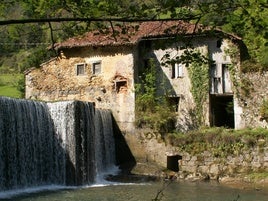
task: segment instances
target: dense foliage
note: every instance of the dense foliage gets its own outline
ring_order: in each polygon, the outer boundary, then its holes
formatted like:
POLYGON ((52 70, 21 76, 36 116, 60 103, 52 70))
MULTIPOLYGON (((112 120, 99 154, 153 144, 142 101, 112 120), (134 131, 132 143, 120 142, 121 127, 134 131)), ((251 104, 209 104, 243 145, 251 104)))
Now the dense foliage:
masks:
MULTIPOLYGON (((268 0, 79 0, 75 1, 71 0, 41 0, 37 1, 33 0, 2 0, 0 3, 0 22, 11 20, 26 19, 44 19, 67 18, 74 19, 73 21, 69 21, 30 23, 20 23, 0 25, 0 74, 10 74, 22 73, 28 68, 39 66, 43 62, 49 58, 58 54, 52 48, 49 52, 48 47, 53 47, 54 42, 59 42, 69 37, 82 34, 92 29, 101 28, 126 21, 168 19, 166 20, 179 19, 184 20, 220 28, 241 37, 247 46, 250 54, 250 58, 244 62, 242 68, 243 72, 258 71, 266 71, 268 68, 268 17, 268 0), (79 21, 74 18, 86 18, 86 21, 79 21)), ((16 82, 22 84, 22 79, 16 82)))
MULTIPOLYGON (((169 19, 179 19, 190 20, 195 23, 199 22, 208 25, 218 27, 242 37, 249 49, 251 56, 250 66, 254 63, 258 63, 262 66, 268 66, 268 57, 266 53, 268 49, 268 12, 268 4, 267 0, 170 0, 83 0, 76 1, 70 0, 42 0, 38 1, 32 0, 3 0, 0 4, 0 20, 22 19, 67 18, 85 17, 91 19, 107 19, 111 18, 116 19, 131 20, 153 20, 162 18, 169 19)), ((12 70, 17 72, 36 65, 47 59, 51 55, 47 53, 46 47, 55 42, 63 40, 68 37, 83 33, 91 29, 105 25, 110 25, 112 22, 91 21, 85 22, 74 21, 68 22, 50 23, 13 24, 11 25, 0 26, 1 41, 0 42, 0 71, 8 71, 12 70), (40 49, 44 49, 43 53, 40 49)), ((261 67, 262 70, 267 68, 261 67)))

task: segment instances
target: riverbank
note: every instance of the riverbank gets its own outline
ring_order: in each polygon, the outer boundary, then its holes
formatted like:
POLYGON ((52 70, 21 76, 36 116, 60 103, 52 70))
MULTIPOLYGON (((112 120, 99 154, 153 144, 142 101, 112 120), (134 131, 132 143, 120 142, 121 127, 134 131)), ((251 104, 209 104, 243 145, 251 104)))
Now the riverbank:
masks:
POLYGON ((266 191, 247 190, 231 188, 221 185, 216 182, 200 182, 178 181, 170 181, 166 180, 145 182, 141 179, 139 183, 118 183, 114 185, 93 186, 55 191, 49 191, 33 193, 29 193, 9 199, 11 201, 33 200, 38 201, 42 201, 46 200, 53 201, 94 201, 98 200, 121 201, 129 200, 134 201, 159 200, 172 201, 176 200, 183 201, 206 201, 210 200, 217 201, 229 201, 233 200, 250 201, 254 200, 263 201, 267 201, 268 192, 266 191))
POLYGON ((238 177, 224 177, 219 179, 219 183, 230 187, 242 189, 254 189, 258 191, 261 190, 267 190, 268 192, 268 177, 264 178, 254 179, 250 179, 250 177, 249 175, 245 175, 243 176, 239 175, 238 177))
POLYGON ((136 180, 147 180, 156 180, 171 179, 176 181, 199 182, 215 182, 228 187, 244 190, 268 191, 268 172, 260 173, 254 172, 247 174, 238 174, 232 177, 230 176, 222 176, 215 179, 210 179, 209 177, 205 177, 200 175, 189 175, 186 177, 184 173, 181 171, 176 172, 168 170, 164 168, 153 162, 146 162, 142 163, 140 162, 136 164, 136 165, 132 171, 131 170, 132 175, 129 175, 129 179, 126 175, 123 180, 128 180, 132 178, 136 178, 136 180))
POLYGON ((163 178, 170 178, 174 176, 179 180, 184 180, 192 182, 199 181, 215 181, 225 185, 232 186, 238 188, 254 188, 258 189, 267 188, 268 184, 268 134, 267 130, 261 128, 236 131, 220 128, 214 128, 212 129, 202 130, 184 134, 175 134, 167 138, 162 138, 160 134, 142 130, 134 135, 125 135, 128 144, 136 160, 136 165, 130 172, 134 174, 157 176, 163 178), (173 165, 177 163, 179 171, 175 172, 168 170, 168 158, 174 157, 173 165))

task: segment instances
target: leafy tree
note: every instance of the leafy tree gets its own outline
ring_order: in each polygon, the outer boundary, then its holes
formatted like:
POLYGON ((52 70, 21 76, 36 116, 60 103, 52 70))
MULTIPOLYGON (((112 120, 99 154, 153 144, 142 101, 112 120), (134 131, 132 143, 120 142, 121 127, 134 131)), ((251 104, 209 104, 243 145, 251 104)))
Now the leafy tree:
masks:
POLYGON ((226 22, 223 27, 227 31, 232 32, 242 37, 248 47, 251 54, 252 60, 256 61, 268 67, 268 59, 267 55, 268 45, 268 17, 267 19, 268 11, 268 0, 237 0, 237 8, 226 18, 226 22))
POLYGON ((54 41, 60 41, 72 36, 82 34, 87 31, 104 26, 102 25, 110 26, 112 22, 92 22, 90 19, 108 19, 110 18, 124 20, 153 20, 166 18, 170 20, 175 19, 182 19, 192 21, 194 24, 199 22, 203 24, 221 28, 242 37, 250 51, 252 60, 267 66, 268 64, 268 57, 266 53, 268 49, 268 33, 267 29, 268 25, 267 10, 268 5, 267 0, 170 0, 80 0, 76 1, 70 0, 42 0, 38 1, 32 0, 23 0, 19 1, 11 0, 2 0, 0 4, 0 20, 17 19, 28 19, 32 18, 37 19, 66 18, 74 18, 79 17, 88 18, 89 20, 85 22, 81 22, 75 21, 71 22, 30 24, 2 26, 0 27, 1 39, 1 55, 18 52, 18 49, 27 49, 38 46, 38 43, 44 43, 51 42, 51 34, 52 32, 54 41), (20 44, 37 44, 30 47, 27 45, 24 46, 20 44))
POLYGON ((201 17, 200 20, 201 23, 212 26, 219 27, 228 32, 233 33, 242 38, 249 50, 253 63, 257 62, 263 65, 268 69, 268 58, 266 53, 268 49, 268 18, 266 17, 268 14, 268 0, 194 0, 195 12, 201 17))

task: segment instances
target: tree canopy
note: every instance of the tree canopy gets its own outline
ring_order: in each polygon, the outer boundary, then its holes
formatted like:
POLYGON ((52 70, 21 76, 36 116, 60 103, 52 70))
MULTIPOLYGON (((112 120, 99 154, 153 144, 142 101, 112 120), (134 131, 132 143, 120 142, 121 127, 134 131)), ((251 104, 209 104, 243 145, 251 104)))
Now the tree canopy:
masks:
POLYGON ((61 41, 69 37, 82 34, 90 30, 98 28, 119 21, 152 20, 165 19, 169 20, 180 19, 193 22, 220 28, 226 31, 240 36, 248 47, 252 63, 258 63, 264 66, 268 66, 268 58, 267 54, 268 46, 268 0, 79 0, 75 1, 71 0, 23 0, 19 1, 13 0, 2 0, 0 4, 0 24, 6 21, 5 25, 0 26, 0 32, 1 36, 0 43, 0 71, 5 67, 16 70, 21 71, 38 64, 51 55, 47 52, 46 47, 53 42, 61 41), (14 20, 27 20, 23 22, 14 22, 14 20), (35 21, 26 21, 34 18, 35 21), (57 22, 51 19, 59 19, 57 22), (14 23, 8 23, 11 19, 14 23))

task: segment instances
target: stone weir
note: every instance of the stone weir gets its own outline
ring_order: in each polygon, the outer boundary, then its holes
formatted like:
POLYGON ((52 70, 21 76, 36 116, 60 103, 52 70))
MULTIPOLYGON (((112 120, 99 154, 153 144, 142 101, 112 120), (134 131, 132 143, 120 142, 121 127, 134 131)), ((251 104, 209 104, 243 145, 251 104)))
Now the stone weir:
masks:
POLYGON ((108 110, 101 110, 94 108, 93 104, 88 102, 72 101, 49 103, 19 99, 13 99, 4 97, 0 97, 0 192, 13 189, 17 189, 47 185, 83 185, 93 183, 97 180, 102 173, 115 167, 115 150, 113 133, 112 116, 108 110))

